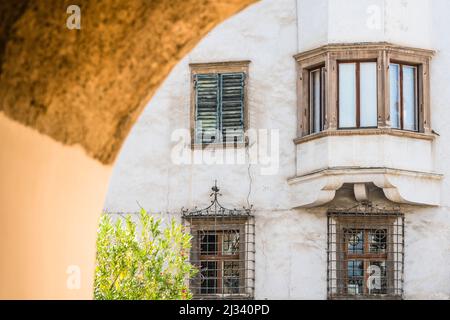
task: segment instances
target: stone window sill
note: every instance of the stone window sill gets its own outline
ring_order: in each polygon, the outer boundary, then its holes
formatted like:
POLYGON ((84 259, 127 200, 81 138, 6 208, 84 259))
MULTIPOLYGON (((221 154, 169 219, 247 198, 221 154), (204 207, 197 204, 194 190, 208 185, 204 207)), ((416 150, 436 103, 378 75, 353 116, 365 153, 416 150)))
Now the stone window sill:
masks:
POLYGON ((317 139, 324 137, 331 136, 369 135, 389 135, 401 137, 405 137, 432 141, 436 138, 436 134, 425 133, 410 131, 388 128, 375 128, 371 129, 349 129, 327 130, 312 134, 303 137, 299 137, 293 140, 295 144, 300 144, 317 139))

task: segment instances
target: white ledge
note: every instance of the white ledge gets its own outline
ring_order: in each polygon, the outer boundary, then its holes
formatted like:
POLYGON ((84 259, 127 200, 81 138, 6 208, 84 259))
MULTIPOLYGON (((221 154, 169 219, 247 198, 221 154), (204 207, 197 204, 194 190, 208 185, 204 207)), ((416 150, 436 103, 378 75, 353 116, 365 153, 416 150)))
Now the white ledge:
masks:
POLYGON ((337 191, 345 183, 353 184, 372 183, 382 189, 387 199, 397 203, 417 205, 438 206, 440 203, 440 183, 443 177, 441 174, 389 168, 383 167, 379 168, 343 167, 335 167, 320 170, 300 176, 293 177, 287 181, 291 187, 291 198, 293 207, 313 207, 323 205, 333 200, 337 191))

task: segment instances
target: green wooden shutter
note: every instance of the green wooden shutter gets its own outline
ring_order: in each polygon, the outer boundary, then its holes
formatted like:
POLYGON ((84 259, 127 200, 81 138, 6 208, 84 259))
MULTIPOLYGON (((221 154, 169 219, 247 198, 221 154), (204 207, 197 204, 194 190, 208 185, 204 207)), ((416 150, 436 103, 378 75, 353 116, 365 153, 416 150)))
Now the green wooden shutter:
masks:
POLYGON ((195 77, 196 102, 195 100, 196 107, 195 120, 195 139, 196 143, 210 143, 218 141, 219 116, 219 112, 218 108, 219 104, 219 74, 197 74, 195 77))
POLYGON ((244 133, 244 87, 245 73, 229 73, 220 75, 220 112, 221 116, 219 129, 220 128, 222 136, 222 141, 231 142, 235 141, 242 142, 244 133))

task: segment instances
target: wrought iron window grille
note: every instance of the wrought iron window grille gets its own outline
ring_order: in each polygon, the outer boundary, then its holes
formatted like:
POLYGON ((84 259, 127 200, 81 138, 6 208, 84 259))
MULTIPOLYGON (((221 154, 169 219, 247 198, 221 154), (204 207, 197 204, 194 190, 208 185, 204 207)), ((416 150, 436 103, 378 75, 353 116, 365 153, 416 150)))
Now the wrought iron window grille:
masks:
POLYGON ((328 266, 327 275, 328 299, 401 299, 403 294, 404 250, 404 215, 395 208, 375 207, 369 202, 347 209, 330 209, 328 213, 328 227, 327 262, 328 266))
POLYGON ((255 226, 252 214, 252 207, 239 209, 228 209, 222 206, 218 200, 220 195, 217 183, 212 187, 211 204, 207 207, 199 210, 196 206, 193 210, 182 209, 183 226, 192 236, 192 245, 190 253, 190 262, 200 270, 190 281, 190 287, 195 299, 250 299, 254 298, 255 270, 255 226))

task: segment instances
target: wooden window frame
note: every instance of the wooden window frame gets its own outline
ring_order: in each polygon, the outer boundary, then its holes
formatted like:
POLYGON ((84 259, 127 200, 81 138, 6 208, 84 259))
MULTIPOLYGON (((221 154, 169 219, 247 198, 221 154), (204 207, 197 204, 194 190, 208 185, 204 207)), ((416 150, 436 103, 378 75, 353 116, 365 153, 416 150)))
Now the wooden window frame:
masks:
POLYGON ((298 94, 297 105, 298 115, 297 138, 294 143, 302 143, 304 137, 310 140, 309 136, 320 137, 333 131, 344 130, 348 131, 355 130, 355 134, 363 130, 367 130, 371 132, 382 131, 388 134, 397 135, 398 131, 405 131, 406 135, 410 132, 414 138, 418 134, 432 137, 430 107, 430 63, 435 51, 401 46, 383 42, 376 43, 336 44, 327 45, 295 55, 294 57, 297 62, 297 90, 298 94), (338 63, 343 62, 368 62, 366 61, 377 62, 377 127, 349 128, 339 128, 338 109, 338 63), (412 131, 392 128, 390 117, 390 97, 389 66, 391 61, 397 63, 401 62, 407 65, 417 66, 417 107, 418 131, 412 131), (309 71, 325 64, 325 100, 325 110, 323 131, 318 133, 311 133, 310 104, 310 78, 309 71))
POLYGON ((355 214, 357 215, 331 212, 328 216, 328 293, 329 299, 401 299, 403 290, 402 285, 402 276, 397 273, 399 272, 403 273, 404 245, 404 215, 397 213, 391 214, 355 214), (386 293, 382 294, 376 293, 377 294, 369 293, 367 286, 367 280, 369 276, 367 268, 371 261, 384 261, 386 274, 386 293), (358 295, 348 293, 348 261, 362 260, 364 264, 363 275, 363 293, 358 295), (385 253, 370 253, 369 244, 369 230, 383 229, 387 231, 386 238, 386 246, 385 253), (363 253, 348 253, 348 243, 345 235, 345 231, 350 229, 363 231, 364 237, 364 242, 363 253), (330 265, 335 264, 331 269, 336 273, 336 287, 330 289, 330 265), (330 232, 330 221, 334 222, 334 232, 330 232), (335 260, 330 260, 330 254, 335 254, 335 260), (335 251, 331 252, 330 244, 334 245, 335 251))
MULTIPOLYGON (((340 286, 344 289, 343 295, 350 295, 348 292, 348 284, 349 280, 348 271, 348 261, 363 261, 363 295, 370 295, 369 290, 366 284, 369 277, 370 276, 367 271, 369 266, 370 262, 377 261, 384 261, 386 265, 386 271, 388 279, 392 279, 391 273, 394 271, 389 267, 388 254, 389 251, 393 251, 392 249, 390 250, 386 247, 385 253, 381 254, 370 253, 369 238, 369 234, 371 230, 375 229, 371 227, 369 228, 352 228, 363 232, 364 242, 363 253, 348 253, 348 243, 346 238, 342 241, 342 245, 341 252, 343 257, 342 261, 340 261, 344 275, 342 279, 344 283, 340 286)), ((389 228, 385 228, 384 226, 377 229, 386 229, 387 237, 391 236, 392 232, 389 232, 389 228)), ((385 244, 392 246, 391 240, 385 244)), ((345 230, 343 233, 345 234, 345 230)))
POLYGON ((191 73, 190 88, 191 95, 190 102, 190 122, 191 144, 191 149, 220 148, 226 148, 230 147, 237 148, 247 146, 248 142, 245 133, 248 129, 249 125, 248 89, 249 75, 249 69, 250 61, 246 60, 242 61, 231 61, 223 62, 201 63, 189 63, 191 73), (244 82, 243 121, 244 141, 230 144, 221 141, 219 142, 209 143, 197 142, 195 138, 195 128, 196 104, 195 75, 200 74, 208 74, 206 73, 216 74, 245 73, 244 82))
MULTIPOLYGON (((361 117, 361 79, 360 64, 370 62, 378 64, 378 60, 370 59, 366 60, 362 59, 360 60, 337 60, 337 75, 336 79, 337 85, 337 97, 336 101, 337 127, 340 130, 363 129, 371 129, 379 127, 377 126, 371 126, 361 127, 360 123, 361 117), (344 64, 348 63, 355 63, 355 100, 356 104, 355 121, 356 127, 339 127, 339 115, 340 111, 339 94, 340 84, 339 75, 340 77, 339 70, 340 64, 344 64)), ((378 74, 377 76, 376 83, 377 91, 378 93, 378 74)), ((377 115, 378 113, 378 96, 377 98, 377 115)))
POLYGON ((321 65, 316 67, 309 70, 309 110, 308 108, 309 115, 308 117, 310 121, 309 126, 310 134, 318 133, 324 130, 325 116, 325 103, 326 99, 325 94, 325 65, 321 65), (320 80, 320 107, 319 105, 320 116, 319 117, 320 121, 318 130, 316 132, 315 123, 315 114, 314 101, 315 97, 314 94, 313 79, 310 75, 314 72, 319 72, 320 80))
POLYGON ((248 292, 249 286, 248 282, 253 280, 248 278, 247 271, 253 267, 249 265, 251 262, 247 256, 251 250, 250 246, 254 245, 251 240, 252 234, 248 234, 250 228, 252 224, 252 217, 242 217, 228 218, 218 217, 216 218, 207 217, 203 218, 196 218, 190 219, 189 227, 191 235, 193 236, 190 258, 196 265, 197 262, 199 268, 202 261, 217 261, 222 265, 218 267, 216 293, 201 293, 201 282, 196 278, 192 280, 195 284, 193 292, 195 299, 217 299, 227 297, 231 299, 240 298, 251 298, 248 292), (221 254, 211 255, 201 255, 201 245, 200 232, 223 233, 227 231, 235 231, 239 230, 239 246, 238 253, 233 255, 222 255, 222 243, 218 240, 218 251, 221 254), (239 262, 239 293, 226 294, 222 292, 224 278, 223 275, 223 262, 230 261, 239 262))
MULTIPOLYGON (((419 89, 419 71, 420 65, 409 63, 399 61, 391 60, 389 66, 393 64, 399 66, 399 100, 398 111, 400 115, 400 121, 399 119, 400 127, 398 129, 406 131, 418 132, 420 129, 420 119, 419 104, 421 93, 419 89), (403 66, 411 67, 415 68, 414 98, 415 102, 415 108, 414 113, 415 111, 416 124, 415 122, 416 129, 414 130, 405 129, 404 118, 404 111, 405 107, 404 102, 403 77, 403 66)), ((392 89, 392 84, 390 84, 390 89, 392 89)))
MULTIPOLYGON (((198 235, 199 239, 199 260, 200 264, 205 261, 211 261, 216 262, 216 282, 217 286, 214 290, 218 291, 211 294, 222 294, 224 278, 224 262, 238 262, 240 271, 243 269, 242 264, 245 259, 243 259, 241 249, 241 236, 246 237, 242 232, 239 227, 238 229, 225 229, 205 231, 198 231, 199 233, 204 232, 214 234, 217 238, 217 250, 216 254, 201 254, 201 235, 198 235), (223 237, 227 231, 236 232, 236 230, 239 234, 239 248, 237 254, 223 254, 223 237)), ((242 276, 242 271, 239 274, 239 286, 238 290, 242 292, 244 278, 242 276)), ((202 290, 203 288, 199 289, 202 290)))

